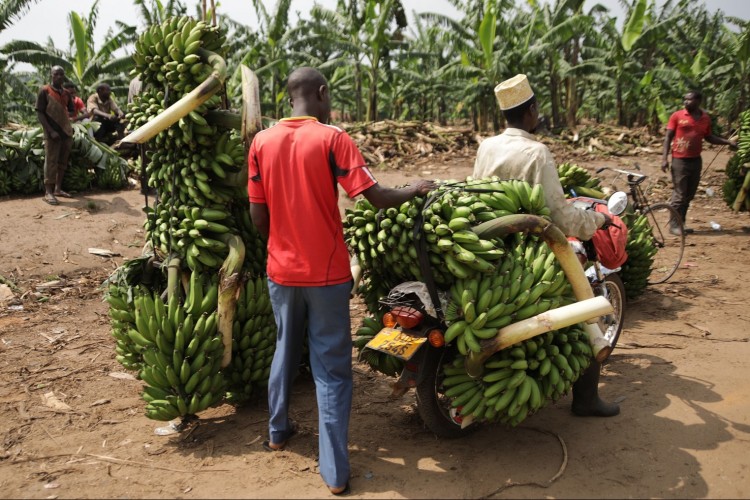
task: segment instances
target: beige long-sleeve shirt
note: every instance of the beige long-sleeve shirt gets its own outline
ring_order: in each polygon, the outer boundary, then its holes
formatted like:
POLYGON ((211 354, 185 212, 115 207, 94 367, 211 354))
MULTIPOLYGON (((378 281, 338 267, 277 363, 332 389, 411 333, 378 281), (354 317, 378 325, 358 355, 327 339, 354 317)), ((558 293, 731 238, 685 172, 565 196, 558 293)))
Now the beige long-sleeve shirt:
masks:
POLYGON ((495 176, 505 179, 523 180, 533 185, 542 184, 547 205, 550 209, 552 221, 568 236, 572 236, 582 240, 588 240, 605 221, 603 214, 597 212, 578 209, 566 201, 552 154, 546 146, 534 139, 534 136, 520 129, 508 128, 500 135, 484 140, 479 147, 473 173, 473 178, 483 178, 495 176))

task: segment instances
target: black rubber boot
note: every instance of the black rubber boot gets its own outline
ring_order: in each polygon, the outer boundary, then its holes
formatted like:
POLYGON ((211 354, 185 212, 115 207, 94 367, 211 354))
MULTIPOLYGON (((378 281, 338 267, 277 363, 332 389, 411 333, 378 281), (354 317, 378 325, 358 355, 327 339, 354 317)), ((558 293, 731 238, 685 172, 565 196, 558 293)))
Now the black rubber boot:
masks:
POLYGON ((617 404, 605 402, 599 398, 598 391, 598 386, 601 368, 601 364, 594 360, 577 381, 573 385, 573 401, 571 407, 572 412, 577 416, 588 416, 611 417, 619 414, 620 410, 617 404))

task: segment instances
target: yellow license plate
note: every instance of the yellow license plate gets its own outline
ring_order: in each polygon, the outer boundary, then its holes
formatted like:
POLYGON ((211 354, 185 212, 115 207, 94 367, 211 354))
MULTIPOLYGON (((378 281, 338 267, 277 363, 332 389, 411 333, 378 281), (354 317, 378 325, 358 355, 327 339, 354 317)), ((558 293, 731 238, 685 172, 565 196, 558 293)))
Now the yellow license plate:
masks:
POLYGON ((372 349, 380 351, 406 361, 410 359, 426 341, 426 337, 419 337, 407 334, 397 329, 391 328, 383 328, 375 337, 367 343, 366 347, 372 349))

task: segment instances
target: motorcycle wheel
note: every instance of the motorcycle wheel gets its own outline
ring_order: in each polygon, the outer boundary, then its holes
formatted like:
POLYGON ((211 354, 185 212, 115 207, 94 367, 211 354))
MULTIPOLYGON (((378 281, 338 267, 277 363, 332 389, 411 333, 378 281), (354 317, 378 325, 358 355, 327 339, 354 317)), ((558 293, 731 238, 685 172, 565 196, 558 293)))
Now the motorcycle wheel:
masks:
POLYGON ((442 366, 450 361, 453 356, 449 348, 435 348, 428 345, 423 368, 425 375, 422 381, 416 388, 416 393, 418 412, 426 427, 439 437, 453 439, 465 436, 475 431, 479 425, 473 424, 461 429, 460 416, 453 417, 457 414, 451 404, 451 399, 443 395, 442 381, 444 377, 442 366))
POLYGON ((605 338, 614 351, 622 331, 625 315, 626 293, 622 280, 617 273, 607 275, 604 280, 595 290, 595 295, 602 295, 609 300, 614 309, 614 313, 601 317, 599 324, 605 338))

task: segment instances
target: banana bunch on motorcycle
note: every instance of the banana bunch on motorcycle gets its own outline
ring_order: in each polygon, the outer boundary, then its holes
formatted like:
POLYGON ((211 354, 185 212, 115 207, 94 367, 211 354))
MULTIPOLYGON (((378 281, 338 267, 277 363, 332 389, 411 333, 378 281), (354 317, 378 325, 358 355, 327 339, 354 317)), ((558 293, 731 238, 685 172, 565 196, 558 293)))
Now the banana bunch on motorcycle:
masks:
POLYGON ((425 423, 439 435, 456 436, 466 422, 499 422, 515 425, 567 392, 590 363, 593 353, 583 326, 575 325, 540 335, 498 351, 486 360, 482 377, 469 376, 465 364, 466 358, 482 350, 482 342, 495 337, 500 329, 576 301, 569 282, 555 254, 539 236, 518 232, 502 237, 480 237, 471 229, 482 223, 513 214, 529 214, 548 218, 549 213, 541 186, 519 181, 494 178, 479 180, 468 178, 465 182, 447 181, 425 199, 416 198, 398 208, 378 212, 364 199, 345 215, 345 238, 364 271, 358 290, 371 312, 357 331, 354 343, 364 361, 385 374, 404 377, 412 364, 430 364, 428 357, 440 347, 432 376, 416 375, 409 387, 417 387, 418 407, 425 423), (399 289, 399 284, 426 280, 419 259, 429 260, 432 278, 439 291, 443 321, 430 323, 431 316, 416 305, 418 318, 427 317, 422 323, 413 322, 412 333, 422 329, 430 346, 417 351, 413 358, 390 354, 379 339, 388 334, 391 343, 404 338, 391 330, 410 330, 392 317, 408 299, 394 307, 392 291, 399 289), (439 422, 420 408, 429 405, 437 408, 439 422), (440 330, 440 342, 433 344, 430 330, 440 330), (422 388, 425 381, 434 387, 431 399, 422 388), (420 256, 417 249, 420 240, 426 255, 420 256))

